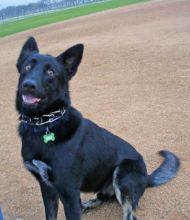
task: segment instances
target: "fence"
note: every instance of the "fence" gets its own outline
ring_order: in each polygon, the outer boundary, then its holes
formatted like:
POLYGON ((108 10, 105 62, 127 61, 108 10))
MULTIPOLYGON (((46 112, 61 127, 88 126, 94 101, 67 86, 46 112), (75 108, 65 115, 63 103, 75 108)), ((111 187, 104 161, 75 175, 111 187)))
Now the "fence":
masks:
POLYGON ((73 1, 63 1, 52 4, 45 5, 45 4, 38 5, 37 2, 35 5, 34 3, 32 4, 27 5, 14 7, 16 11, 16 8, 18 7, 18 11, 15 16, 15 14, 9 14, 9 15, 2 11, 4 10, 1 10, 0 13, 0 24, 1 24, 17 20, 23 19, 27 17, 30 17, 44 14, 49 13, 51 13, 62 10, 66 10, 71 8, 80 7, 78 6, 100 3, 107 1, 111 1, 109 0, 75 0, 73 1), (36 7, 31 8, 29 7, 33 5, 33 6, 36 5, 36 7))

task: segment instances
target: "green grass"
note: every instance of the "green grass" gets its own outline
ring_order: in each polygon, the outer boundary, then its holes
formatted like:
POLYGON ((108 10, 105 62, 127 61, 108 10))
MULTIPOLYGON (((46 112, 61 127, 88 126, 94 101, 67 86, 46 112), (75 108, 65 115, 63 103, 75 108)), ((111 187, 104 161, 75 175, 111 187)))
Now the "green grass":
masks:
POLYGON ((47 14, 39 15, 22 19, 23 20, 20 20, 9 22, 2 24, 0 24, 0 37, 4 37, 16 33, 46 25, 62 21, 81 16, 110 9, 119 7, 135 3, 147 1, 148 0, 113 0, 109 1, 100 3, 77 7, 78 8, 70 8, 72 9, 62 10, 58 11, 47 14))

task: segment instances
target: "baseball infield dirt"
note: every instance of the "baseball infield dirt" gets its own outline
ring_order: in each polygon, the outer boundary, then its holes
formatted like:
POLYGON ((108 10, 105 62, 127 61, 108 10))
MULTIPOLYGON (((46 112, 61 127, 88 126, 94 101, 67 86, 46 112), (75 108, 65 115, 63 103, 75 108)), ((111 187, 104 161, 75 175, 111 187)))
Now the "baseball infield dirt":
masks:
MULTIPOLYGON (((71 82, 71 93, 74 106, 80 110, 83 114, 103 126, 130 142, 143 154, 148 167, 149 172, 158 167, 162 160, 156 153, 162 149, 167 149, 177 154, 181 160, 181 168, 176 178, 164 186, 147 190, 140 202, 140 207, 137 212, 138 219, 145 220, 157 220, 161 219, 174 220, 185 220, 190 219, 190 0, 159 0, 95 14, 33 30, 0 39, 0 51, 1 55, 0 62, 0 110, 1 116, 0 131, 0 204, 5 216, 5 220, 13 220, 20 217, 26 220, 40 220, 44 219, 43 205, 38 185, 31 175, 24 169, 20 155, 21 145, 17 132, 18 116, 14 108, 15 93, 18 76, 15 65, 21 46, 28 36, 32 35, 36 37, 42 52, 57 55, 67 48, 77 43, 81 42, 85 44, 85 52, 83 60, 77 75, 71 82)), ((122 216, 120 207, 115 203, 109 203, 83 215, 83 220, 119 220, 122 216)), ((60 204, 59 219, 63 218, 63 210, 60 204)), ((91 198, 95 195, 82 195, 83 199, 91 198)))

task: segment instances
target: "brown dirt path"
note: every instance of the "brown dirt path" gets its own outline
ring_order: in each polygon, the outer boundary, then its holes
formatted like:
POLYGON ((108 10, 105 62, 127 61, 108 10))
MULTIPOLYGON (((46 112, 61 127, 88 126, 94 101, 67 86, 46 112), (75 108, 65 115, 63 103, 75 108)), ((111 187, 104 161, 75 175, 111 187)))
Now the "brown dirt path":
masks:
MULTIPOLYGON (((176 153, 181 159, 182 166, 177 178, 164 186, 154 189, 148 189, 140 203, 140 208, 137 212, 138 218, 142 220, 157 220, 161 219, 174 220, 185 220, 190 219, 190 0, 163 0, 125 7, 119 9, 100 13, 56 24, 8 37, 0 40, 0 51, 1 55, 0 62, 0 92, 1 96, 0 103, 1 122, 0 127, 1 134, 0 145, 0 203, 5 215, 5 220, 12 220, 19 216, 26 220, 44 220, 43 206, 38 185, 31 176, 23 167, 20 155, 20 142, 16 132, 17 120, 18 116, 14 108, 15 91, 17 79, 15 64, 21 46, 28 35, 33 35, 37 38, 41 50, 45 53, 57 54, 75 43, 81 42, 85 43, 85 55, 77 76, 72 81, 71 89, 74 106, 81 110, 83 114, 132 143, 144 156, 150 172, 160 164, 161 158, 155 153, 161 149, 167 149, 176 153)), ((117 220, 121 219, 121 210, 117 204, 107 204, 83 216, 83 220, 117 220)), ((93 195, 83 195, 84 199, 93 195)), ((62 215, 62 207, 59 218, 60 220, 62 215)))

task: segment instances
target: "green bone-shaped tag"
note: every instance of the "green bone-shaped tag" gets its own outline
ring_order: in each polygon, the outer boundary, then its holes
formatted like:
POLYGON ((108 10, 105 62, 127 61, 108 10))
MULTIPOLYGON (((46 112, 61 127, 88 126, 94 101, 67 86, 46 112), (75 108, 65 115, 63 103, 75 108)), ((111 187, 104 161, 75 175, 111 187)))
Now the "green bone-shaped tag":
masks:
POLYGON ((55 134, 53 132, 49 132, 51 133, 48 133, 44 135, 43 136, 44 143, 47 143, 51 141, 55 141, 55 134))

